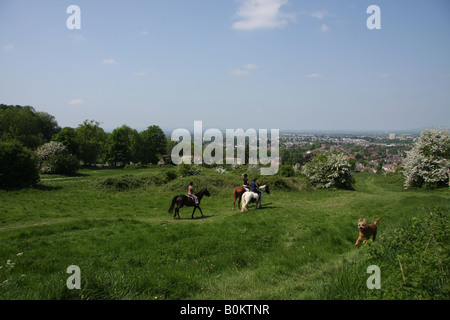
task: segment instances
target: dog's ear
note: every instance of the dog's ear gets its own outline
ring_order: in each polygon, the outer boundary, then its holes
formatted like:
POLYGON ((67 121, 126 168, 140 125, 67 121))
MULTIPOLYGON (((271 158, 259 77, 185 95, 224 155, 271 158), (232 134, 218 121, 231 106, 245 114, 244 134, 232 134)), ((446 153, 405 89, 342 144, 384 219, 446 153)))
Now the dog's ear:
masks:
POLYGON ((363 220, 364 224, 366 221, 365 217, 363 220))
POLYGON ((361 218, 357 221, 360 222, 362 221, 362 218, 361 218))

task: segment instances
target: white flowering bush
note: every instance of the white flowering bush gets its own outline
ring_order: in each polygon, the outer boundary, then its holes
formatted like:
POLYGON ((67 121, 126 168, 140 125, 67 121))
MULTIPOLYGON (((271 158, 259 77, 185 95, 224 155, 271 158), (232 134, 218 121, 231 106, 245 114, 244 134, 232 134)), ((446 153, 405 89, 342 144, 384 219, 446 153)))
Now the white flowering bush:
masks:
POLYGON ((44 144, 37 149, 36 153, 38 158, 40 171, 45 174, 72 174, 76 172, 79 167, 79 163, 76 157, 69 153, 68 149, 60 142, 52 141, 44 144))
POLYGON ((351 165, 346 156, 342 154, 327 153, 323 153, 314 156, 311 160, 304 165, 301 172, 310 179, 313 184, 319 188, 351 188, 353 183, 354 183, 353 174, 351 170, 351 165))
POLYGON ((426 186, 429 187, 438 187, 446 185, 449 181, 450 161, 450 136, 447 130, 443 130, 428 129, 423 131, 411 150, 407 154, 407 156, 403 164, 403 173, 405 178, 404 185, 405 188, 426 186))
POLYGON ((215 172, 220 174, 224 174, 228 173, 226 169, 224 167, 220 166, 216 167, 214 170, 215 172))
POLYGON ((300 163, 295 163, 297 164, 292 165, 292 167, 294 171, 294 173, 302 172, 301 171, 302 167, 300 163))
POLYGON ((242 169, 243 165, 242 167, 242 164, 239 164, 235 162, 231 165, 231 169, 234 171, 236 171, 242 169))

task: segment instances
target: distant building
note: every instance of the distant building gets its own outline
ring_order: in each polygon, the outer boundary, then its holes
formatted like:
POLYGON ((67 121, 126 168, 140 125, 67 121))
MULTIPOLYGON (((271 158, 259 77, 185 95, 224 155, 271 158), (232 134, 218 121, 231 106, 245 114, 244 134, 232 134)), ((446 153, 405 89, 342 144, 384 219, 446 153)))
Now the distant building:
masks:
POLYGON ((388 172, 395 172, 397 168, 397 164, 393 163, 389 164, 384 164, 382 168, 384 170, 388 172))
POLYGON ((389 135, 389 139, 393 140, 396 139, 396 134, 394 133, 390 133, 389 135))

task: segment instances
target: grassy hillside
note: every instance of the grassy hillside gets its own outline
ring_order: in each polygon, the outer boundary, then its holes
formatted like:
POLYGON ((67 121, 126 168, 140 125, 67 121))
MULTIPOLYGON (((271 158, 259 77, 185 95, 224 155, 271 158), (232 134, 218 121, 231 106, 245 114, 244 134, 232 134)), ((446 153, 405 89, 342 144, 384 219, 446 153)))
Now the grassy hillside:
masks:
MULTIPOLYGON (((242 182, 238 173, 219 174, 210 169, 204 169, 201 175, 174 179, 171 168, 151 168, 135 170, 114 169, 82 170, 74 177, 42 176, 38 188, 0 192, 0 298, 5 299, 316 299, 441 298, 447 287, 439 286, 435 295, 423 296, 408 289, 418 286, 404 279, 407 266, 399 267, 395 256, 388 257, 385 250, 395 243, 399 228, 406 228, 436 209, 445 218, 449 211, 449 189, 431 191, 403 190, 401 181, 396 178, 363 174, 355 174, 355 190, 314 190, 304 178, 261 177, 261 182, 271 185, 271 194, 263 197, 264 208, 256 211, 253 206, 247 214, 231 210, 233 188, 242 182), (203 218, 198 214, 191 220, 192 209, 184 207, 180 212, 181 219, 173 219, 167 210, 174 195, 187 193, 187 183, 192 180, 196 190, 207 186, 212 196, 202 199, 203 218), (371 222, 381 217, 377 242, 354 247, 358 236, 357 222, 362 216, 371 222), (371 264, 381 265, 382 290, 368 290, 366 268, 371 264), (81 268, 81 290, 68 290, 66 268, 75 264, 81 268), (393 287, 399 287, 400 294, 393 294, 393 287)), ((440 248, 440 263, 448 263, 448 248, 440 248)), ((446 222, 437 242, 448 240, 448 226, 446 222)), ((433 252, 429 242, 424 252, 433 252)))

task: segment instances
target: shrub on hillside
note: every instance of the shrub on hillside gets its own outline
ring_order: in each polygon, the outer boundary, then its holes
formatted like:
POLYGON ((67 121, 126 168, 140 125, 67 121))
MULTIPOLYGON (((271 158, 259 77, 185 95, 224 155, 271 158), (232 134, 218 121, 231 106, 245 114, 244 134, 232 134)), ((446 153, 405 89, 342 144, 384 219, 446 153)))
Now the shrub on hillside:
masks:
POLYGON ((197 175, 201 174, 202 170, 195 165, 191 165, 183 163, 182 163, 178 165, 178 173, 181 177, 185 177, 197 175))
POLYGON ((279 169, 278 174, 285 177, 291 177, 295 175, 295 172, 293 166, 289 165, 281 165, 279 169))
POLYGON ((79 167, 79 163, 76 157, 69 153, 68 149, 63 144, 59 142, 52 141, 44 144, 37 149, 37 155, 39 162, 39 166, 41 173, 48 174, 72 174, 76 172, 79 167))
POLYGON ((148 188, 152 186, 159 186, 164 185, 176 179, 178 174, 173 170, 165 170, 156 174, 150 175, 130 175, 128 174, 115 177, 108 177, 100 180, 96 182, 96 186, 100 188, 109 190, 118 191, 126 191, 140 188, 144 189, 148 188))
POLYGON ((226 169, 222 166, 219 166, 214 169, 215 172, 220 174, 224 174, 228 173, 226 169))
POLYGON ((369 252, 369 258, 371 262, 379 265, 382 270, 388 270, 392 277, 383 288, 383 299, 448 299, 449 288, 448 277, 450 258, 449 252, 448 211, 442 208, 434 208, 425 217, 415 218, 408 224, 394 231, 394 235, 386 237, 381 246, 371 246, 369 252))
POLYGON ((6 189, 11 188, 29 187, 35 185, 39 180, 39 174, 37 160, 35 154, 31 151, 23 146, 20 142, 14 140, 10 141, 0 141, 0 188, 6 189))
POLYGON ((450 160, 450 134, 445 130, 440 130, 429 129, 422 132, 419 139, 408 153, 403 166, 403 173, 405 177, 405 181, 404 185, 406 189, 413 187, 439 187, 444 186, 449 182, 450 160))
POLYGON ((302 167, 302 173, 308 177, 314 185, 315 185, 319 188, 351 188, 354 181, 351 169, 351 165, 345 155, 342 154, 326 153, 316 155, 302 167))
POLYGON ((118 191, 125 191, 138 188, 148 187, 150 184, 150 179, 147 177, 142 177, 131 175, 123 175, 118 177, 109 177, 101 180, 97 182, 97 186, 101 188, 118 191))

